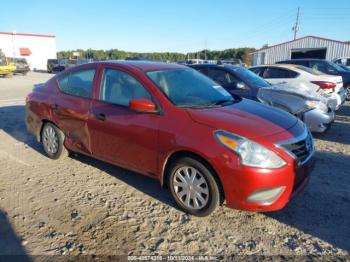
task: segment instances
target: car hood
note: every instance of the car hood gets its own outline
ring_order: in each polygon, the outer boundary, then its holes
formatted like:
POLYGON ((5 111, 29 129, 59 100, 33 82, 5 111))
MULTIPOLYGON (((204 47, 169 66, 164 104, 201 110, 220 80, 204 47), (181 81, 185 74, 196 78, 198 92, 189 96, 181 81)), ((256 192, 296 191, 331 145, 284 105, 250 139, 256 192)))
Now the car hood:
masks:
POLYGON ((225 130, 251 139, 261 137, 268 136, 287 131, 297 124, 298 120, 297 118, 290 114, 281 110, 249 100, 243 99, 242 100, 229 106, 213 108, 197 109, 186 109, 190 116, 195 122, 207 125, 213 128, 225 130))

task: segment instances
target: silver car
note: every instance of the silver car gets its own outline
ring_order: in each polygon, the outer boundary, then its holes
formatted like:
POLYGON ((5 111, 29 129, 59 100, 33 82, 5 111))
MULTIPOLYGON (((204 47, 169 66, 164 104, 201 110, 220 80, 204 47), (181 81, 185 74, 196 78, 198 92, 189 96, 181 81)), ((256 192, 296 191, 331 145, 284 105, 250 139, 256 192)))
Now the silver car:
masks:
POLYGON ((275 85, 267 88, 260 88, 257 96, 258 100, 263 103, 279 108, 296 116, 302 120, 310 130, 312 132, 323 132, 327 130, 335 119, 334 109, 336 111, 337 103, 336 99, 331 97, 327 98, 322 96, 300 91, 300 90, 287 85, 275 85))

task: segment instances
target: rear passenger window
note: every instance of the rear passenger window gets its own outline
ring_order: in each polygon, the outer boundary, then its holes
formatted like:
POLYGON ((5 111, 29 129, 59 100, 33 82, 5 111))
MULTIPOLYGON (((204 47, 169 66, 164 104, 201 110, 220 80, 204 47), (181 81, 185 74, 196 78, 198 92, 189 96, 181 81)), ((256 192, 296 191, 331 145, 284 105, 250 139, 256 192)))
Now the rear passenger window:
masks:
POLYGON ((263 76, 263 77, 268 79, 279 78, 293 78, 297 76, 298 74, 295 72, 289 70, 277 68, 267 68, 264 73, 263 76))
POLYGON ((250 68, 249 70, 256 74, 260 76, 262 76, 262 72, 264 68, 257 67, 259 68, 250 68))
POLYGON ((84 70, 73 72, 58 80, 59 85, 59 89, 64 93, 75 96, 83 97, 87 98, 91 96, 90 95, 92 89, 94 76, 95 74, 95 69, 88 69, 84 70))

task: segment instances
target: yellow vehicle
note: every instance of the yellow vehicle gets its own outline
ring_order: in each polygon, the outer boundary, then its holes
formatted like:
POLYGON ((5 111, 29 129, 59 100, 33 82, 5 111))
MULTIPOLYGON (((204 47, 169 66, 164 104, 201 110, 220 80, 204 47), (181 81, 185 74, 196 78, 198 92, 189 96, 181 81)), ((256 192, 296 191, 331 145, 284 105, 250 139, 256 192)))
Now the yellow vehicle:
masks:
POLYGON ((12 77, 13 75, 13 73, 16 69, 16 65, 13 63, 9 63, 6 57, 0 49, 0 76, 8 77, 12 77))

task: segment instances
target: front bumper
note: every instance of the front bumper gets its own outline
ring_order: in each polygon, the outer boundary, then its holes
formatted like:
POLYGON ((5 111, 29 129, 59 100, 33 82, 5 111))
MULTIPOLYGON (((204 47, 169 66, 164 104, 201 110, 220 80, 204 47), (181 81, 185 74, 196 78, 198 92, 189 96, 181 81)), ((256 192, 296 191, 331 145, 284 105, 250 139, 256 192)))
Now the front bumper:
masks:
POLYGON ((335 119, 335 113, 332 111, 327 112, 323 112, 322 110, 315 108, 315 109, 308 111, 304 113, 302 119, 311 132, 316 132, 321 133, 327 130, 335 119))
MULTIPOLYGON (((266 212, 280 210, 289 202, 291 198, 303 191, 310 178, 310 174, 314 165, 314 161, 312 156, 307 162, 300 166, 288 166, 279 170, 264 170, 245 167, 240 176, 242 180, 239 184, 232 184, 233 190, 230 192, 225 192, 226 202, 226 207, 243 210, 258 212, 266 212), (257 197, 257 192, 265 191, 271 191, 269 198, 261 195, 261 199, 256 198, 252 201, 253 197, 257 197)), ((236 180, 231 182, 234 183, 238 181, 236 180)))
POLYGON ((224 161, 225 165, 218 169, 216 169, 222 181, 227 206, 231 208, 249 211, 262 212, 274 211, 282 209, 289 201, 293 196, 301 192, 309 181, 310 176, 314 163, 314 157, 313 159, 314 150, 312 146, 306 159, 302 162, 299 161, 286 151, 283 152, 290 157, 282 157, 287 161, 287 165, 281 168, 275 169, 265 169, 249 167, 241 165, 237 165, 236 161, 225 156, 219 161, 224 161))

